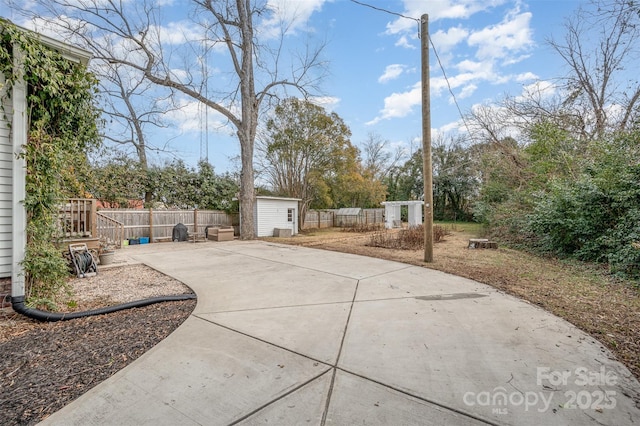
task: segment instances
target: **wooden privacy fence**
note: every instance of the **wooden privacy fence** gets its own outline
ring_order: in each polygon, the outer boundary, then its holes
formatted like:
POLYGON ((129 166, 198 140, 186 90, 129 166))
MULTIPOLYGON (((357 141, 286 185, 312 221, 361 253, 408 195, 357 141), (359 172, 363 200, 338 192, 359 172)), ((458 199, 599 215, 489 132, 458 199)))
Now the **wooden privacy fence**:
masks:
POLYGON ((335 227, 343 225, 349 226, 353 226, 357 224, 365 224, 384 223, 384 211, 383 207, 378 209, 362 209, 359 216, 347 219, 338 217, 337 212, 339 210, 309 210, 306 214, 303 229, 314 229, 335 227))
MULTIPOLYGON (((207 210, 158 210, 148 209, 144 210, 128 209, 100 209, 98 217, 98 226, 104 235, 106 227, 110 229, 109 240, 123 240, 148 236, 151 242, 171 240, 174 226, 179 223, 185 224, 189 232, 203 233, 208 225, 235 226, 239 225, 239 214, 229 214, 223 211, 207 210)), ((309 210, 306 214, 303 229, 326 228, 340 226, 339 219, 344 226, 347 221, 337 216, 337 210, 309 210)), ((362 209, 358 217, 349 222, 349 225, 384 223, 384 209, 362 209)))
POLYGON ((238 214, 229 214, 223 211, 207 210, 155 210, 151 209, 141 210, 117 209, 100 209, 101 214, 123 224, 123 239, 147 237, 153 242, 171 240, 174 226, 180 223, 184 224, 189 232, 203 233, 208 225, 234 226, 238 224, 238 214))
POLYGON ((385 208, 378 208, 376 209, 363 209, 364 217, 364 224, 373 223, 384 223, 384 214, 385 208))
POLYGON ((303 229, 312 229, 329 228, 334 226, 334 211, 307 210, 304 223, 303 229))

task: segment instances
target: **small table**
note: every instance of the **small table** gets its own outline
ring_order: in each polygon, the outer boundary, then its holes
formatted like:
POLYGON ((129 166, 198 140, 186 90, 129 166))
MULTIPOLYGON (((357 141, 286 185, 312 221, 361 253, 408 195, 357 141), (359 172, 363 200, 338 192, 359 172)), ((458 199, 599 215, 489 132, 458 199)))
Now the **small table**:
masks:
POLYGON ((189 238, 192 243, 207 241, 206 240, 204 233, 196 232, 198 233, 189 233, 189 238))

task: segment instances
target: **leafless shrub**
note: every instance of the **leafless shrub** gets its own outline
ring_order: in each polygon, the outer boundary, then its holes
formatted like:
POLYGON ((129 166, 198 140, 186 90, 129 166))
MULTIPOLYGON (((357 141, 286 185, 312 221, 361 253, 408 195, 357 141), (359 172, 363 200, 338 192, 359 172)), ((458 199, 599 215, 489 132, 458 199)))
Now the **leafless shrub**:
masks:
MULTIPOLYGON (((367 246, 406 250, 416 250, 424 248, 424 228, 422 225, 400 230, 397 234, 386 230, 375 233, 370 238, 367 246)), ((433 241, 438 242, 442 241, 446 235, 452 234, 445 228, 436 224, 433 228, 433 241)))
POLYGON ((435 243, 439 242, 443 240, 445 236, 450 235, 451 235, 451 231, 446 228, 439 225, 435 225, 434 227, 433 225, 433 240, 435 243))
POLYGON ((345 232, 366 233, 370 232, 379 231, 383 229, 385 225, 382 223, 360 223, 347 227, 343 227, 341 231, 345 232))
POLYGON ((384 231, 377 232, 371 236, 368 243, 365 244, 368 246, 374 247, 389 248, 396 248, 396 236, 392 234, 387 230, 382 230, 384 231))

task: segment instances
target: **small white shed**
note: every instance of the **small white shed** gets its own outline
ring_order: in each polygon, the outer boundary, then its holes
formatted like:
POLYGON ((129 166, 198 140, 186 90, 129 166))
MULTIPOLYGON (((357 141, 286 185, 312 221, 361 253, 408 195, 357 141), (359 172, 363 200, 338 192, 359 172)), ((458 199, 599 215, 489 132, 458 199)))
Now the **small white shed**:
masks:
POLYGON ((298 204, 301 199, 264 196, 257 196, 254 206, 255 230, 258 237, 274 236, 274 229, 291 229, 291 235, 298 234, 298 215, 299 209, 298 204))

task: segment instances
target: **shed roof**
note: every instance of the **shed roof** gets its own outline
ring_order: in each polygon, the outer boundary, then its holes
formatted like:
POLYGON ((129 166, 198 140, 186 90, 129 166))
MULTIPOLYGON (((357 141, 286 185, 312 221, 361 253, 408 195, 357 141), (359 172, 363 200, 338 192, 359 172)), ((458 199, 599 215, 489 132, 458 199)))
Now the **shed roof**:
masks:
POLYGON ((356 216, 361 214, 361 208, 341 208, 337 211, 336 215, 349 216, 356 216))
POLYGON ((256 199, 268 199, 272 200, 291 201, 301 201, 301 199, 297 198, 278 197, 272 196, 256 196, 256 199))

